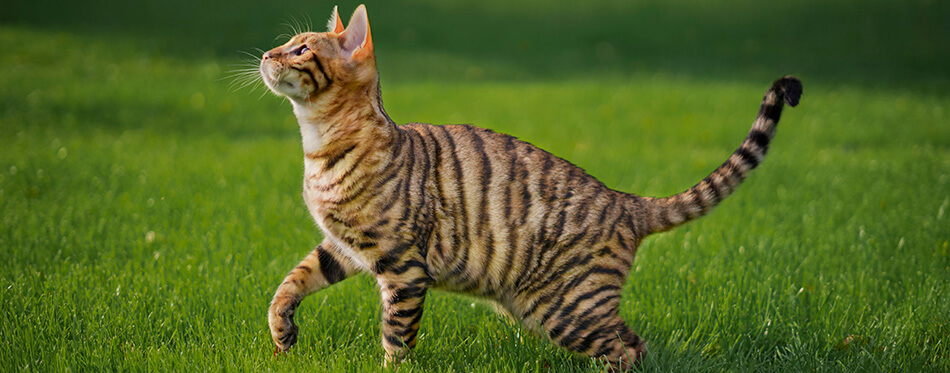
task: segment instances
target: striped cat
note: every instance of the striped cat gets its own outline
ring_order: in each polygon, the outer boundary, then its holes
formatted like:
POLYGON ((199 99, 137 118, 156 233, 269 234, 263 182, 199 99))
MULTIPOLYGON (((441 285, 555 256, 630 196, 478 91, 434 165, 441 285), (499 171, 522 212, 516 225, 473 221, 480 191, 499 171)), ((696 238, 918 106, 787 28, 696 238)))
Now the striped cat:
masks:
POLYGON ((540 333, 567 350, 609 361, 615 368, 635 365, 645 352, 645 342, 627 327, 618 313, 621 291, 638 245, 647 235, 668 230, 705 214, 733 192, 743 179, 762 161, 785 103, 795 107, 803 89, 795 77, 780 78, 767 92, 750 132, 736 151, 710 175, 688 190, 667 198, 642 197, 612 190, 573 164, 514 137, 467 125, 394 124, 383 108, 372 39, 365 6, 359 6, 345 29, 335 8, 325 33, 303 33, 263 55, 259 71, 268 88, 290 100, 301 129, 305 167, 303 197, 326 238, 287 276, 274 295, 268 314, 270 330, 278 351, 288 351, 296 341, 298 330, 292 318, 300 302, 307 296, 359 272, 371 272, 380 287, 382 303, 382 342, 387 362, 398 362, 416 342, 427 289, 437 288, 493 299, 528 329, 540 333))

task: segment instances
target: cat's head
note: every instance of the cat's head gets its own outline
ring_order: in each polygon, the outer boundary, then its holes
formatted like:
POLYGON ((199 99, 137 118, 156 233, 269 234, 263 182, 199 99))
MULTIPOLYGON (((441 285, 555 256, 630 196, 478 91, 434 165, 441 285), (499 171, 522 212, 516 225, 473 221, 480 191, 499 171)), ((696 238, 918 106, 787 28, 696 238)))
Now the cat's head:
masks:
POLYGON ((265 84, 274 92, 301 104, 312 102, 325 93, 345 88, 350 91, 357 90, 362 86, 369 86, 377 84, 377 75, 374 50, 365 5, 360 5, 353 14, 345 29, 335 6, 328 24, 328 31, 322 33, 308 32, 295 35, 286 43, 267 52, 263 56, 260 67, 260 73, 265 84))

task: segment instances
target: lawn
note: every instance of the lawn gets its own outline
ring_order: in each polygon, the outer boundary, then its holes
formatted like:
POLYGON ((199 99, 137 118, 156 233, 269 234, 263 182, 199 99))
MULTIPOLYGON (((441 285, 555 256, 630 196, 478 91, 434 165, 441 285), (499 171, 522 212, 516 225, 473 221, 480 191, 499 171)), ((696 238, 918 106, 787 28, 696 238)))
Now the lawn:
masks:
MULTIPOLYGON (((703 178, 728 156, 746 134, 769 82, 785 74, 799 75, 806 89, 800 106, 786 111, 768 158, 741 188, 708 217, 644 242, 623 292, 622 315, 650 343, 644 371, 950 371, 950 48, 950 3, 935 1, 802 1, 778 4, 741 0, 717 5, 698 0, 581 3, 569 1, 417 1, 367 1, 387 110, 396 122, 471 123, 518 136, 579 165, 615 189, 651 196, 675 194, 703 178)), ((290 354, 275 358, 265 316, 270 298, 282 277, 322 239, 301 200, 302 158, 298 128, 289 104, 254 84, 242 88, 234 72, 254 65, 251 55, 284 42, 292 24, 321 28, 333 5, 329 2, 202 2, 181 0, 128 2, 42 0, 5 5, 0 18, 0 335, 0 371, 128 370, 173 371, 380 371, 379 296, 369 275, 349 279, 305 300, 298 311, 300 341, 290 354)), ((596 363, 564 352, 510 324, 481 301, 435 290, 427 299, 419 344, 399 371, 600 371, 596 363)), ((358 3, 340 2, 345 20, 358 3)))

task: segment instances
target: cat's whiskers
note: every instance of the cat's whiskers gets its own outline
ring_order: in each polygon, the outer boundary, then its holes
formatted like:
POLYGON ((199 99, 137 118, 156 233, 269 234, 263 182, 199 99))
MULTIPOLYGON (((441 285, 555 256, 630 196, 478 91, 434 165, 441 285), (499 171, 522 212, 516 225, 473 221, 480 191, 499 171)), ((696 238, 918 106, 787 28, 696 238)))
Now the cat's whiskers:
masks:
POLYGON ((291 34, 285 33, 281 33, 274 38, 274 42, 279 42, 282 40, 288 40, 292 38, 294 36, 291 34))
POLYGON ((289 16, 290 20, 287 22, 285 22, 281 25, 289 29, 290 34, 288 35, 285 33, 278 36, 280 38, 285 36, 289 39, 296 35, 312 30, 312 21, 309 15, 304 15, 305 20, 301 20, 294 16, 289 16))
POLYGON ((267 90, 260 75, 260 65, 262 61, 262 56, 264 52, 258 48, 258 54, 251 53, 246 51, 237 51, 249 58, 241 62, 228 65, 234 67, 228 70, 227 75, 217 80, 230 80, 229 87, 229 91, 234 92, 249 87, 253 91, 259 88, 264 88, 265 94, 267 90))
MULTIPOLYGON (((262 56, 265 52, 257 48, 255 48, 258 52, 258 54, 254 54, 246 51, 239 51, 237 52, 245 55, 249 57, 255 61, 259 64, 262 60, 262 56)), ((251 61, 247 61, 245 62, 249 62, 251 61)))

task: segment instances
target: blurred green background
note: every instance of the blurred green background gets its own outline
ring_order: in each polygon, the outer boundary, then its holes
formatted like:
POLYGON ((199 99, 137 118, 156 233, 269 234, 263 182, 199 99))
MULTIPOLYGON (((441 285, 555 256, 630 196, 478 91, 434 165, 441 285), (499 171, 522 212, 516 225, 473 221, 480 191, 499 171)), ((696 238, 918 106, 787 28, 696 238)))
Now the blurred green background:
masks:
MULTIPOLYGON (((950 122, 947 111, 950 100, 950 3, 938 1, 596 1, 415 1, 367 2, 387 110, 396 122, 469 123, 516 135, 577 164, 615 189, 647 195, 669 195, 694 184, 722 162, 741 141, 770 82, 786 73, 801 77, 805 91, 801 106, 786 111, 768 159, 738 192, 708 217, 643 243, 624 293, 623 316, 651 344, 643 370, 762 370, 950 371, 950 122)), ((307 299, 299 309, 300 342, 292 354, 274 359, 266 322, 266 304, 283 275, 321 239, 300 198, 302 166, 298 129, 289 104, 255 84, 241 88, 240 70, 256 66, 252 56, 286 41, 293 28, 321 29, 335 4, 345 20, 359 2, 171 1, 25 1, 4 3, 0 17, 0 319, 0 370, 270 370, 375 371, 381 368, 378 295, 369 276, 356 277, 307 299)), ((445 371, 598 371, 598 366, 526 335, 477 301, 436 291, 427 300, 420 345, 400 370, 445 371)))
MULTIPOLYGON (((692 0, 658 1, 600 1, 581 3, 562 1, 419 1, 368 2, 383 75, 387 81, 553 79, 607 74, 662 73, 704 80, 758 80, 779 71, 794 72, 815 82, 878 87, 913 87, 938 91, 946 85, 946 62, 950 57, 946 44, 948 4, 938 1, 802 1, 771 4, 749 1, 703 2, 692 0)), ((7 3, 0 18, 6 26, 95 38, 132 45, 139 53, 193 61, 199 58, 230 59, 239 57, 235 52, 274 47, 277 35, 288 32, 287 23, 312 24, 317 31, 322 31, 332 5, 339 4, 345 21, 357 2, 325 2, 273 1, 266 5, 248 1, 225 3, 174 0, 159 2, 84 1, 41 1, 7 3)))

